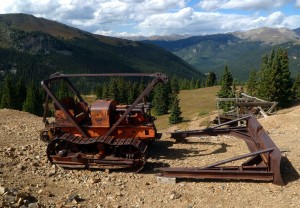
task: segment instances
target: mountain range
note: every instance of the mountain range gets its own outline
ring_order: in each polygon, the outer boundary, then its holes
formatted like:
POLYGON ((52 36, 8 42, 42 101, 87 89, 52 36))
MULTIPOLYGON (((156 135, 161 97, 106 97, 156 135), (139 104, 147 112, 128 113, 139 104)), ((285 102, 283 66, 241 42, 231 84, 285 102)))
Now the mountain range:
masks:
POLYGON ((58 71, 66 73, 119 73, 123 72, 146 73, 160 72, 184 78, 204 78, 204 74, 213 71, 220 77, 226 64, 235 78, 242 81, 247 81, 250 70, 254 68, 258 70, 263 56, 270 53, 273 47, 280 47, 288 49, 290 64, 290 70, 293 77, 300 73, 300 28, 292 30, 285 28, 260 28, 242 32, 196 36, 182 35, 140 37, 131 37, 132 40, 97 35, 53 21, 26 14, 1 14, 0 19, 0 75, 5 74, 9 71, 21 76, 28 80, 34 80, 39 81, 58 71))
POLYGON ((273 28, 261 27, 263 28, 253 29, 248 31, 209 35, 195 36, 173 40, 173 38, 167 39, 167 37, 160 38, 156 36, 156 40, 144 38, 143 42, 155 44, 175 54, 190 64, 203 73, 207 73, 211 71, 215 72, 219 77, 222 73, 225 65, 227 65, 235 78, 244 81, 248 80, 249 71, 254 68, 259 70, 263 55, 270 54, 272 48, 280 47, 288 49, 290 64, 290 70, 293 77, 300 73, 300 28, 292 30, 285 28, 273 28))
POLYGON ((1 74, 5 74, 9 71, 25 78, 25 80, 34 80, 39 81, 58 71, 65 73, 129 73, 150 73, 159 72, 186 78, 202 78, 205 76, 177 56, 172 53, 153 44, 97 35, 90 33, 53 21, 26 14, 2 14, 0 17, 0 70, 1 74))

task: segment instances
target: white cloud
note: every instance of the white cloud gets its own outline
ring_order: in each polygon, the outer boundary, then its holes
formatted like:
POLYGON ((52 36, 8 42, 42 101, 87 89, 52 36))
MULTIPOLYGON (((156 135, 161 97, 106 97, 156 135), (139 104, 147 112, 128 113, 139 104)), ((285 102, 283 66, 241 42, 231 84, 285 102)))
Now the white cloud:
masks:
MULTIPOLYGON (((251 29, 263 26, 274 27, 286 27, 295 28, 299 27, 299 16, 295 15, 291 16, 287 16, 281 12, 276 11, 266 16, 261 16, 259 11, 262 9, 278 8, 291 0, 203 0, 197 5, 202 8, 211 12, 200 12, 195 10, 191 7, 187 7, 189 0, 89 0, 21 0, 1 1, 0 8, 0 13, 27 13, 54 20, 89 31, 104 35, 117 36, 144 35, 144 36, 155 35, 182 34, 193 34, 191 35, 220 33, 234 31, 251 29), (218 9, 231 9, 254 10, 254 14, 250 15, 232 14, 217 12, 218 9)), ((300 6, 300 0, 297 0, 296 5, 300 6)))
POLYGON ((300 15, 290 15, 292 16, 288 16, 284 19, 283 23, 285 26, 285 27, 293 29, 300 28, 299 21, 300 23, 300 15))
POLYGON ((295 6, 296 5, 298 7, 300 7, 300 0, 296 0, 295 6))
POLYGON ((290 0, 203 0, 198 4, 202 9, 210 11, 220 9, 234 9, 253 10, 262 9, 267 10, 273 8, 277 8, 282 6, 292 1, 290 0))
POLYGON ((224 14, 217 12, 196 12, 190 8, 186 8, 174 13, 163 14, 157 15, 153 15, 141 23, 139 25, 140 31, 144 34, 154 35, 155 34, 159 34, 163 35, 168 34, 189 34, 193 35, 202 34, 208 34, 230 32, 235 31, 246 30, 265 26, 270 27, 291 27, 295 28, 297 22, 292 20, 296 18, 287 18, 283 13, 279 12, 275 12, 266 17, 254 15, 253 16, 230 14, 224 14))

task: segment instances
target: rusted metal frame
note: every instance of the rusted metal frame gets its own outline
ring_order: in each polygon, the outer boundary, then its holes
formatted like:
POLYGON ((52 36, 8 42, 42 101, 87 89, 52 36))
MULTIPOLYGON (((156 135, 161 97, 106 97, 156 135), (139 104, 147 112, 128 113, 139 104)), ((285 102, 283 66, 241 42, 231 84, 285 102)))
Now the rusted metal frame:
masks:
POLYGON ((204 166, 199 168, 200 169, 205 169, 214 167, 220 165, 224 164, 238 160, 243 159, 245 158, 259 155, 263 153, 268 153, 272 152, 275 148, 275 147, 271 148, 270 148, 263 150, 258 151, 245 154, 234 157, 227 159, 219 161, 215 163, 204 166))
MULTIPOLYGON (((219 179, 243 179, 266 180, 271 181, 277 185, 284 185, 280 172, 280 168, 281 152, 265 131, 261 125, 252 114, 243 118, 247 120, 247 124, 245 128, 224 128, 218 128, 227 124, 224 123, 212 128, 199 131, 177 132, 171 133, 173 138, 178 138, 201 135, 214 135, 226 133, 241 139, 245 141, 250 151, 250 153, 225 160, 220 161, 215 163, 198 168, 160 168, 155 169, 164 173, 160 175, 170 177, 202 178, 219 179), (247 157, 251 157, 250 159, 239 166, 229 167, 228 166, 216 167, 216 166, 237 160, 242 159, 247 157)), ((237 122, 235 120, 226 123, 237 122)))
POLYGON ((157 73, 157 74, 150 76, 154 76, 156 77, 139 96, 130 106, 114 124, 106 133, 105 136, 109 136, 117 127, 126 117, 139 102, 147 95, 152 91, 156 84, 161 83, 159 82, 167 83, 168 81, 167 77, 165 75, 157 73))
POLYGON ((76 77, 146 77, 156 77, 160 74, 158 73, 151 74, 147 73, 110 73, 92 74, 67 74, 55 73, 49 76, 52 81, 53 79, 67 77, 67 78, 76 77))
MULTIPOLYGON (((50 89, 50 87, 49 82, 57 80, 58 79, 52 79, 48 80, 45 80, 41 82, 41 85, 47 93, 47 95, 49 95, 53 101, 59 108, 59 109, 63 111, 64 113, 70 120, 73 125, 84 137, 88 137, 88 135, 83 128, 79 125, 78 124, 75 120, 74 116, 72 116, 58 100, 58 99, 50 89)), ((46 102, 45 105, 48 105, 46 102)))
POLYGON ((209 165, 203 166, 199 168, 158 168, 154 170, 160 171, 162 176, 169 177, 193 178, 204 179, 248 179, 255 180, 274 181, 274 172, 269 170, 268 166, 251 166, 244 164, 241 166, 233 166, 215 167, 224 164, 231 162, 254 156, 258 156, 264 153, 269 153, 276 149, 275 147, 267 149, 258 151, 234 157, 214 163, 209 165))
POLYGON ((261 125, 253 115, 252 117, 248 119, 247 125, 248 131, 255 144, 247 143, 248 149, 252 152, 261 149, 265 149, 273 147, 275 147, 275 149, 269 154, 264 153, 262 154, 262 158, 263 160, 268 162, 268 166, 270 170, 274 172, 274 179, 273 183, 279 185, 284 185, 284 183, 281 176, 280 171, 281 152, 261 125))
POLYGON ((248 119, 252 115, 248 115, 237 119, 220 124, 213 127, 208 128, 201 130, 182 131, 179 131, 170 133, 172 138, 179 138, 177 139, 193 136, 208 135, 213 136, 211 135, 227 134, 231 132, 231 131, 240 132, 247 132, 247 131, 246 127, 237 127, 219 128, 239 121, 248 119))
POLYGON ((47 93, 44 105, 43 121, 43 123, 44 123, 48 124, 48 120, 46 118, 48 110, 48 107, 49 97, 48 93, 47 93))
POLYGON ((87 133, 84 130, 75 120, 75 119, 60 103, 57 98, 54 94, 50 89, 50 83, 61 79, 65 80, 71 89, 81 101, 84 101, 80 94, 73 85, 67 78, 74 77, 111 77, 113 76, 118 77, 122 76, 127 77, 142 77, 146 76, 151 77, 156 77, 141 94, 134 102, 123 114, 118 120, 105 135, 105 136, 109 136, 116 128, 126 117, 131 111, 140 101, 143 97, 147 95, 153 90, 154 86, 160 82, 167 83, 168 81, 168 77, 163 74, 159 73, 149 74, 131 73, 115 74, 64 74, 56 73, 51 75, 50 74, 50 79, 42 81, 41 84, 47 93, 55 103, 65 114, 71 121, 72 123, 77 129, 84 137, 88 137, 87 133))
POLYGON ((161 168, 155 169, 160 171, 161 172, 160 176, 167 177, 193 178, 198 179, 226 179, 233 180, 231 179, 240 180, 252 180, 269 181, 273 181, 273 173, 265 170, 259 167, 255 167, 254 171, 251 169, 247 169, 247 167, 235 166, 237 167, 226 167, 214 168, 202 170, 196 169, 198 168, 161 168))
POLYGON ((84 100, 78 91, 70 81, 67 77, 63 77, 63 80, 68 84, 70 88, 79 100, 81 102, 86 102, 84 100))

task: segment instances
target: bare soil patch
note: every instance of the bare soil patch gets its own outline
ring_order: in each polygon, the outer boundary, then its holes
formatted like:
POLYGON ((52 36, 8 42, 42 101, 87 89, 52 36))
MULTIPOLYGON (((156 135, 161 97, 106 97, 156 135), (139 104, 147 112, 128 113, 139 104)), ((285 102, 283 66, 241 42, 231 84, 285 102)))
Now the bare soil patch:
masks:
MULTIPOLYGON (((163 138, 152 145, 150 149, 148 163, 143 171, 138 174, 121 171, 110 172, 104 171, 76 170, 63 170, 51 165, 47 160, 45 152, 46 144, 39 140, 39 132, 43 127, 42 119, 27 113, 6 109, 0 110, 0 207, 132 207, 256 207, 300 207, 300 183, 299 179, 300 163, 300 106, 296 106, 269 117, 259 119, 259 121, 269 133, 273 140, 282 152, 282 174, 287 186, 277 186, 270 183, 263 183, 251 181, 180 180, 175 184, 158 184, 153 169, 157 167, 168 166, 180 167, 200 166, 237 155, 248 152, 245 143, 229 136, 215 137, 189 138, 187 143, 176 143, 165 133, 163 138)), ((201 120, 195 117, 188 125, 189 130, 200 128, 201 120)), ((164 132, 172 131, 180 127, 173 126, 168 129, 164 129, 164 132)))

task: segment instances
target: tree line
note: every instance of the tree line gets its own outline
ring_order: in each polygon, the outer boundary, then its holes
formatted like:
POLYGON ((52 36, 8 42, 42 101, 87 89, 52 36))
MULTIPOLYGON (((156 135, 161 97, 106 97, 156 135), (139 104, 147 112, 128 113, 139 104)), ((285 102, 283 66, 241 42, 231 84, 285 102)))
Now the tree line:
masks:
MULTIPOLYGON (((177 123, 182 121, 180 106, 178 96, 180 90, 189 90, 217 85, 221 87, 217 97, 233 97, 238 96, 245 90, 250 95, 255 96, 268 101, 274 101, 278 102, 280 107, 288 106, 294 100, 300 97, 300 74, 293 80, 290 75, 288 55, 286 49, 278 48, 274 48, 271 53, 266 55, 262 58, 260 70, 252 69, 250 72, 248 81, 237 90, 236 86, 241 84, 236 81, 231 74, 228 66, 225 66, 223 73, 218 82, 217 75, 213 72, 206 73, 206 79, 193 79, 179 78, 175 76, 171 76, 169 81, 166 85, 158 84, 148 97, 148 101, 152 101, 153 109, 153 113, 158 116, 169 114, 169 123, 177 123)), ((43 111, 43 99, 45 94, 39 85, 33 81, 25 81, 17 75, 7 73, 0 84, 0 108, 8 108, 25 111, 38 115, 42 115, 43 111)), ((96 82, 95 80, 90 82, 84 79, 76 81, 75 85, 88 94, 95 94, 98 99, 112 99, 116 100, 121 104, 131 104, 141 93, 149 82, 148 80, 126 80, 123 78, 112 78, 107 81, 96 82)), ((57 88, 57 94, 59 99, 69 95, 65 85, 62 81, 57 88)), ((221 108, 229 110, 230 104, 222 103, 221 108)))
MULTIPOLYGON (((300 97, 300 74, 293 80, 290 73, 289 68, 289 61, 288 56, 287 49, 278 48, 278 49, 273 48, 270 54, 267 54, 263 56, 260 70, 256 71, 254 68, 250 72, 248 81, 245 84, 247 93, 252 96, 258 97, 267 101, 278 102, 278 107, 286 107, 290 105, 293 101, 300 97)), ((239 94, 244 91, 243 85, 239 91, 236 90, 236 83, 233 78, 228 67, 229 66, 225 66, 223 74, 220 81, 221 88, 217 95, 221 98, 232 98, 241 95, 239 94)), ((228 112, 230 104, 229 102, 221 102, 219 107, 228 112)))
POLYGON ((34 82, 30 82, 27 86, 25 83, 24 79, 15 76, 11 74, 7 74, 0 86, 0 108, 6 108, 24 111, 40 116, 43 114, 43 100, 44 94, 42 90, 34 82))

